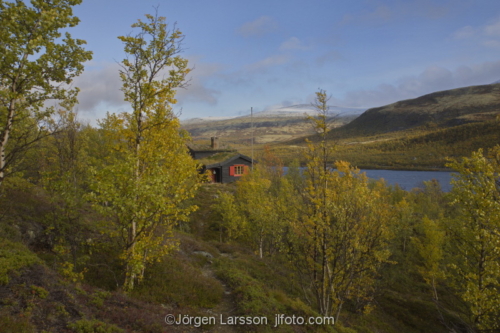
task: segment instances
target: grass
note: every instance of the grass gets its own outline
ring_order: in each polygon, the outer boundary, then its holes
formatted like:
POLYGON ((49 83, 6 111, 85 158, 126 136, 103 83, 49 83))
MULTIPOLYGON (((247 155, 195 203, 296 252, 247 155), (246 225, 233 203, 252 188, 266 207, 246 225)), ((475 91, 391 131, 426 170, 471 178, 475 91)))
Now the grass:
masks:
POLYGON ((236 316, 263 316, 267 318, 269 325, 249 326, 244 329, 254 332, 268 332, 272 331, 283 332, 294 332, 298 329, 302 332, 336 332, 331 326, 315 326, 285 325, 273 328, 275 314, 283 314, 287 316, 313 317, 320 316, 315 311, 298 297, 294 297, 285 291, 290 289, 290 284, 288 279, 275 270, 277 266, 265 261, 258 260, 255 256, 240 255, 234 259, 223 257, 218 258, 214 264, 217 277, 223 281, 231 288, 236 305, 236 316))
POLYGON ((212 308, 219 304, 222 298, 223 290, 220 282, 210 275, 206 275, 202 268, 196 266, 201 265, 191 261, 184 257, 178 256, 167 256, 160 262, 153 264, 147 271, 144 279, 132 292, 133 296, 144 301, 165 304, 173 304, 179 307, 204 308, 212 308))
MULTIPOLYGON (((355 136, 343 137, 330 142, 336 145, 334 159, 347 161, 358 168, 371 169, 429 170, 442 170, 446 168, 447 157, 457 158, 467 156, 480 148, 491 148, 500 142, 500 121, 486 121, 445 128, 421 127, 413 130, 388 133, 370 136, 355 136)), ((307 164, 302 152, 307 148, 304 142, 294 141, 289 144, 278 144, 272 146, 272 151, 288 165, 293 160, 298 158, 302 165, 307 164)))

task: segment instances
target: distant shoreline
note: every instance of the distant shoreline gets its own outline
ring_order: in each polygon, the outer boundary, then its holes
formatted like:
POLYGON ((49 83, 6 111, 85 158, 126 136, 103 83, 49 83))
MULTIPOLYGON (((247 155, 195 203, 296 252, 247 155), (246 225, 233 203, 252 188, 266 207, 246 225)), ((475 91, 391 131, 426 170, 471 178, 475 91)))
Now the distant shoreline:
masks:
MULTIPOLYGON (((402 171, 426 171, 447 172, 453 172, 454 170, 449 168, 445 168, 433 167, 429 168, 417 167, 407 167, 409 168, 402 167, 380 166, 381 167, 375 166, 369 166, 363 167, 365 166, 353 166, 361 170, 381 170, 402 171)), ((300 167, 302 168, 306 167, 306 165, 301 164, 300 167)), ((285 166, 288 167, 290 166, 285 166)))

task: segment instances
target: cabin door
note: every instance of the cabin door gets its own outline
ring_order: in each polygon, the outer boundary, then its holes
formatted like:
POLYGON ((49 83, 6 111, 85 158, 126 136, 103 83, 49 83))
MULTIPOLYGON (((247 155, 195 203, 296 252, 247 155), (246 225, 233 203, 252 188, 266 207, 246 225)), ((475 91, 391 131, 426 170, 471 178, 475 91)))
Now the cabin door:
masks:
POLYGON ((216 183, 220 183, 221 181, 221 168, 211 168, 213 169, 209 169, 209 175, 211 179, 211 182, 216 183))

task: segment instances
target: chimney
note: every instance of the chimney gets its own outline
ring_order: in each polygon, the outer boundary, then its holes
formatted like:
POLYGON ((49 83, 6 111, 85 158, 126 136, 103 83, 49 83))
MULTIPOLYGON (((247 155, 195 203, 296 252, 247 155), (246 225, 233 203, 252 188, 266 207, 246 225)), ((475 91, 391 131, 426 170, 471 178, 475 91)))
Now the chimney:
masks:
POLYGON ((219 147, 219 138, 217 137, 211 137, 211 148, 214 149, 218 149, 219 147))

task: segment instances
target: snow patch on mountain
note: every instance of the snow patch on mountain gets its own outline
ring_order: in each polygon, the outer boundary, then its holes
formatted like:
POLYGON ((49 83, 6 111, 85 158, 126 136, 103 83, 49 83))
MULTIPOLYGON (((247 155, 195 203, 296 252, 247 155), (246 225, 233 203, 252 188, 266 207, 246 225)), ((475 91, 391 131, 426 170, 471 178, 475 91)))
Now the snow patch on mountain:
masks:
POLYGON ((237 116, 230 116, 226 117, 202 117, 186 119, 187 120, 181 120, 181 124, 184 125, 188 125, 200 123, 213 121, 226 120, 230 119, 237 118, 237 116))
MULTIPOLYGON (((254 116, 259 117, 303 117, 306 115, 311 115, 313 116, 319 113, 317 109, 313 106, 308 104, 298 104, 300 105, 295 105, 276 108, 259 112, 254 113, 254 116)), ((369 108, 342 107, 343 106, 328 106, 328 114, 332 116, 341 116, 358 115, 362 113, 369 108)))

